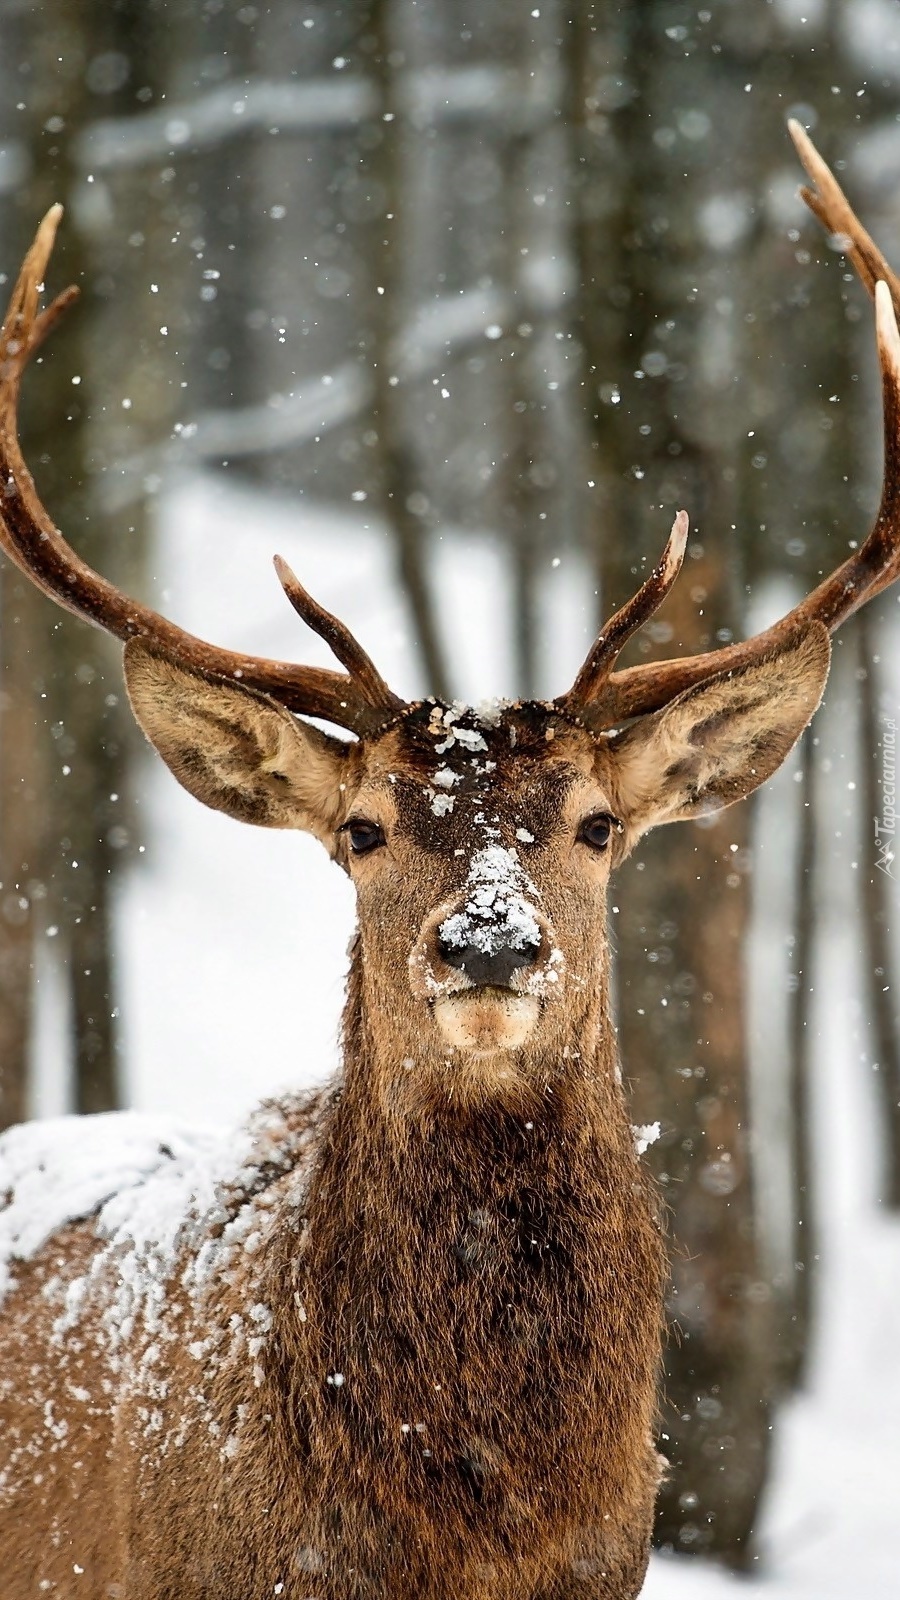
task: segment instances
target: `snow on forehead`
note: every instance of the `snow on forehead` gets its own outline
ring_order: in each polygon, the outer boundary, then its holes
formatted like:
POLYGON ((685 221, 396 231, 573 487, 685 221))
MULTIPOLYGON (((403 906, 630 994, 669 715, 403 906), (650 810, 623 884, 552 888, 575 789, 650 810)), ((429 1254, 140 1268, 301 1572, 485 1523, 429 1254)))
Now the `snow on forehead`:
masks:
MULTIPOLYGON (((520 804, 522 796, 517 787, 527 778, 533 789, 552 754, 552 775, 546 770, 553 789, 551 810, 557 808, 561 792, 560 784, 565 775, 575 776, 568 743, 557 736, 567 728, 551 707, 539 702, 497 700, 471 706, 430 701, 413 706, 398 728, 398 743, 386 751, 388 780, 393 786, 401 777, 421 790, 434 817, 440 819, 459 813, 461 800, 469 815, 473 802, 520 804)), ((483 828, 488 840, 499 817, 471 815, 468 820, 483 828)))
POLYGON ((482 707, 475 709, 458 702, 446 708, 435 703, 429 718, 428 731, 436 739, 435 754, 443 754, 458 746, 461 750, 473 753, 487 751, 488 747, 481 728, 464 725, 460 719, 466 718, 466 723, 476 723, 487 729, 497 726, 505 701, 484 702, 482 707))
POLYGON ((470 770, 478 765, 479 759, 489 755, 498 761, 523 756, 541 759, 545 753, 556 753, 555 741, 560 739, 559 749, 569 741, 559 737, 575 730, 552 704, 546 702, 494 699, 471 705, 428 700, 411 705, 394 726, 399 739, 395 759, 405 757, 415 766, 436 757, 464 763, 470 770))
POLYGON ((425 791, 433 814, 439 818, 451 815, 455 806, 454 786, 461 780, 462 774, 450 763, 461 756, 476 778, 484 776, 495 770, 496 762, 487 759, 489 747, 484 733, 498 724, 504 702, 487 702, 487 715, 479 717, 479 712, 458 702, 446 707, 435 703, 430 709, 427 733, 434 741, 433 747, 436 763, 425 791))

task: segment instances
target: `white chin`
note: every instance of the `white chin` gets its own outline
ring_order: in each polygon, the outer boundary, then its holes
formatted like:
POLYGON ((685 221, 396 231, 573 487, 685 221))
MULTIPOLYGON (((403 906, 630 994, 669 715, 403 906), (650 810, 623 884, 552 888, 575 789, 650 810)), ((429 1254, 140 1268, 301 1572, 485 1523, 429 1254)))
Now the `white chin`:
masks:
POLYGON ((442 997, 435 1002, 434 1013, 437 1025, 449 1043, 458 1049, 484 1056, 520 1048, 531 1034, 541 1008, 536 997, 494 988, 481 987, 442 997))

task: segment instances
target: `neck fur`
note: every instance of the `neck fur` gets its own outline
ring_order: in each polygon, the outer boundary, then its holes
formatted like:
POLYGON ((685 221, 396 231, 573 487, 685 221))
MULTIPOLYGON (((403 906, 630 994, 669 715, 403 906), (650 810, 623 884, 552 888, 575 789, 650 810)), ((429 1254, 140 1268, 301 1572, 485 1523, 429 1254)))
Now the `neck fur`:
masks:
POLYGON ((631 1144, 605 981, 580 989, 554 1010, 553 1021, 517 1051, 478 1057, 444 1043, 430 1019, 422 1017, 422 1001, 391 992, 375 965, 368 966, 361 937, 354 939, 342 1031, 346 1112, 384 1123, 386 1133, 404 1146, 419 1133, 428 1139, 464 1136, 466 1129, 527 1123, 552 1132, 631 1144))
POLYGON ((437 1063, 424 1050, 404 1078, 431 1072, 428 1091, 389 1090, 407 1042, 373 1022, 357 947, 345 1015, 345 1076, 325 1121, 304 1215, 282 1231, 273 1266, 281 1282, 272 1299, 289 1310, 277 1333, 282 1371, 303 1375, 298 1389, 291 1385, 284 1429, 311 1467, 324 1504, 346 1498, 346 1483, 366 1478, 368 1502, 390 1526, 399 1500, 441 1507, 433 1530, 418 1527, 438 1552, 451 1527, 464 1547, 487 1517, 514 1549, 547 1544, 546 1519, 596 1516, 598 1499, 615 1511, 643 1494, 654 1470, 649 1442, 660 1317, 662 1255, 648 1187, 635 1156, 603 1005, 586 1009, 568 1034, 569 1052, 519 1061, 516 1077, 463 1104, 438 1090, 437 1063))

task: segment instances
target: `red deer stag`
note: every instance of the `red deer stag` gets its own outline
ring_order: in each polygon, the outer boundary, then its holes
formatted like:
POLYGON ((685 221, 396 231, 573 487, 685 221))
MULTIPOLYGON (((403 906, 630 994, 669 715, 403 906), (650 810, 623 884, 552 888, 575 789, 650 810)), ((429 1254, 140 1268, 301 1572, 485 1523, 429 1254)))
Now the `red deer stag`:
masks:
POLYGON ((327 1089, 264 1106, 243 1132, 220 1145, 122 1116, 12 1130, 0 1153, 2 1271, 0 1557, 4 1600, 83 1596, 107 1600, 628 1600, 643 1584, 659 1466, 652 1442, 665 1263, 654 1198, 636 1155, 610 1021, 605 895, 610 873, 648 828, 717 809, 747 796, 782 763, 820 702, 829 664, 829 631, 898 576, 900 348, 894 314, 900 288, 801 130, 793 134, 819 192, 808 200, 831 231, 850 234, 854 262, 875 298, 886 417, 884 497, 870 538, 788 616, 758 636, 702 656, 614 671, 620 649, 665 598, 681 567, 689 521, 679 512, 660 565, 604 628, 570 690, 551 703, 513 703, 488 713, 397 699, 345 626, 314 603, 282 561, 277 570, 291 605, 331 646, 344 674, 240 655, 202 642, 116 590, 68 548, 39 500, 16 439, 21 374, 72 293, 36 312, 59 212, 45 218, 23 267, 2 334, 0 541, 7 555, 54 599, 123 639, 128 690, 137 720, 181 784, 205 803, 250 823, 312 831, 355 882, 359 911, 343 1028, 343 1072, 327 1089), (296 714, 327 720, 357 737, 334 739, 296 714))

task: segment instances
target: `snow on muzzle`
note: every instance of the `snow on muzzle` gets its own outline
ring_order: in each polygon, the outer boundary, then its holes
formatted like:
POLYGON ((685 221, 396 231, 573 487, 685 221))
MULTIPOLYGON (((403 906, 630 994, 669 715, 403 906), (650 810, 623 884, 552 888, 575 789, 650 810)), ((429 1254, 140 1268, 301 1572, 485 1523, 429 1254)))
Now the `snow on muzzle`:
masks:
POLYGON ((494 845, 478 851, 471 860, 466 883, 455 900, 442 904, 426 919, 410 958, 410 974, 414 992, 431 1000, 485 988, 538 998, 559 985, 564 965, 550 925, 535 903, 540 893, 523 868, 516 852, 494 845))

